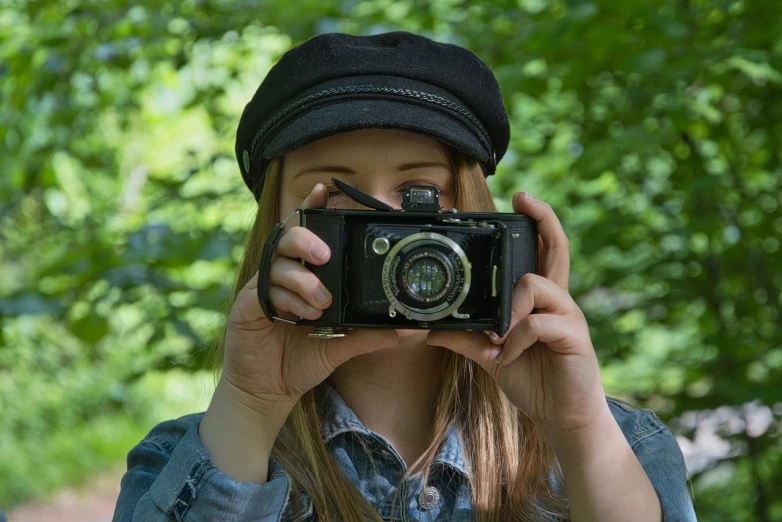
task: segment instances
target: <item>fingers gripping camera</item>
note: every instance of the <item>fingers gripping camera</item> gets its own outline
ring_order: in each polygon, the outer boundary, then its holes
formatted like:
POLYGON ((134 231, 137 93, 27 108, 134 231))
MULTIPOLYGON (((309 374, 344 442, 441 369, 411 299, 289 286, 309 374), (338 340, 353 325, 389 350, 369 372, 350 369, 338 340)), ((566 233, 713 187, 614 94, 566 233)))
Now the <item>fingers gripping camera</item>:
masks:
MULTIPOLYGON (((329 290, 333 297, 332 305, 316 320, 299 319, 296 324, 315 326, 318 335, 354 328, 378 328, 488 330, 504 335, 509 327, 512 287, 526 272, 537 272, 537 230, 535 221, 528 216, 519 214, 439 211, 439 189, 428 186, 407 186, 403 193, 402 209, 397 211, 335 178, 334 183, 348 195, 371 210, 307 209, 301 211, 301 226, 308 228, 327 243, 333 255, 325 265, 305 264, 329 290)), ((263 258, 271 257, 269 250, 276 241, 267 241, 263 258)), ((263 286, 259 280, 259 299, 264 307, 263 286)), ((260 274, 269 274, 264 270, 262 258, 260 274)))

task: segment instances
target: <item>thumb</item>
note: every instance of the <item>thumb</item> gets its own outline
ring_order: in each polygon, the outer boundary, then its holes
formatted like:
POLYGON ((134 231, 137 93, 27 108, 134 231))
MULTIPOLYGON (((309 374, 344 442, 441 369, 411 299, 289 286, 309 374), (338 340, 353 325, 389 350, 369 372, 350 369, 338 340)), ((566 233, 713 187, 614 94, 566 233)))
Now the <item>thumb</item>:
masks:
POLYGON ((395 347, 398 343, 398 335, 394 329, 357 329, 349 332, 348 337, 327 340, 325 344, 325 353, 328 361, 332 362, 335 368, 350 359, 358 355, 369 353, 382 349, 395 347))
POLYGON ((485 333, 479 332, 434 330, 429 332, 427 339, 427 344, 435 346, 441 346, 460 354, 474 361, 490 373, 496 370, 499 365, 493 361, 494 357, 501 351, 502 346, 495 345, 485 333))

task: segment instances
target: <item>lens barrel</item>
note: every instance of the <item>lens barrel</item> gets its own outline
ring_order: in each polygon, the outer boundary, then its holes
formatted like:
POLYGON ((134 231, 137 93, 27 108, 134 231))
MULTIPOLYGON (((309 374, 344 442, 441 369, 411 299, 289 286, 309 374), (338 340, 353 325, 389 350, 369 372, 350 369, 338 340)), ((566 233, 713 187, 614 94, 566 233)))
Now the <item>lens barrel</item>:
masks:
POLYGON ((464 251, 456 242, 444 235, 432 232, 421 232, 407 236, 396 243, 387 254, 382 271, 382 281, 384 293, 391 304, 389 315, 393 318, 397 312, 410 319, 426 322, 440 319, 456 312, 468 295, 471 278, 471 267, 464 251))

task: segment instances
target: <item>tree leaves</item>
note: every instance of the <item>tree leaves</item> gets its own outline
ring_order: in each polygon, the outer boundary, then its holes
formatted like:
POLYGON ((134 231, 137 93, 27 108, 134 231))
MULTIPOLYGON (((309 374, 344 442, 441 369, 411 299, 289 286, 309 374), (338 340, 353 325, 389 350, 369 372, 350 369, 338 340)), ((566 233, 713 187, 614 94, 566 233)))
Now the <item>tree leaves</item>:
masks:
MULTIPOLYGON (((674 418, 689 410, 709 410, 759 399, 770 408, 781 401, 780 326, 782 203, 782 104, 782 21, 773 2, 720 0, 690 2, 514 1, 483 3, 368 0, 360 2, 219 2, 125 3, 47 2, 7 4, 0 11, 0 289, 0 405, 15 397, 10 378, 39 383, 54 382, 76 401, 78 414, 62 413, 60 427, 90 417, 97 396, 106 393, 105 411, 142 412, 138 398, 109 390, 137 380, 150 368, 197 367, 219 329, 255 203, 243 185, 231 150, 239 115, 265 73, 285 50, 317 33, 339 30, 363 34, 389 30, 411 30, 470 48, 490 64, 501 84, 512 127, 510 150, 489 183, 502 210, 514 191, 527 190, 554 206, 572 243, 572 293, 587 315, 608 392, 632 395, 674 418), (76 385, 80 375, 100 378, 89 401, 76 385)), ((779 466, 756 466, 782 459, 777 437, 780 411, 774 410, 773 428, 760 435, 751 456, 738 452, 698 469, 699 518, 780 520, 780 503, 765 496, 753 511, 726 492, 735 481, 746 499, 765 484, 782 483, 779 466)), ((11 442, 34 427, 46 432, 35 416, 57 416, 58 408, 32 394, 27 409, 5 424, 11 442)), ((0 466, 0 502, 22 498, 31 486, 5 490, 0 466)), ((695 439, 695 425, 684 423, 679 434, 695 439)), ((724 435, 739 446, 747 434, 724 435)))

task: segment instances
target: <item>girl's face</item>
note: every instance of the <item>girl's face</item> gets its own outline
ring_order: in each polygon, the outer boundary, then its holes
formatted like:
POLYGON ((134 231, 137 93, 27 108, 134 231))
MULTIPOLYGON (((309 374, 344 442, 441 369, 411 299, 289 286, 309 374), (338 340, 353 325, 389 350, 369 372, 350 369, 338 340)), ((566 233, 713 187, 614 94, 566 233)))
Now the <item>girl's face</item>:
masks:
POLYGON ((401 208, 402 192, 407 184, 438 186, 441 192, 440 204, 443 209, 452 208, 455 189, 453 175, 445 150, 436 140, 422 135, 398 130, 361 130, 331 136, 304 146, 285 155, 281 182, 280 221, 299 207, 316 184, 321 183, 328 187, 329 195, 327 206, 331 208, 364 208, 334 187, 331 178, 335 177, 353 186, 375 198, 396 208, 401 208))
MULTIPOLYGON (((402 192, 405 186, 411 184, 437 186, 441 191, 440 204, 443 209, 453 208, 455 192, 454 177, 445 149, 436 140, 422 135, 398 130, 363 130, 334 135, 301 147, 284 156, 280 195, 280 221, 298 208, 317 183, 323 183, 329 190, 328 207, 345 209, 364 208, 336 188, 330 180, 334 177, 351 185, 394 208, 401 208, 402 192)), ((397 350, 406 346, 417 347, 426 340, 427 330, 397 330, 400 340, 397 350)))

